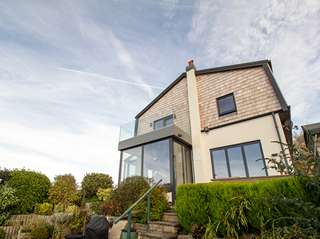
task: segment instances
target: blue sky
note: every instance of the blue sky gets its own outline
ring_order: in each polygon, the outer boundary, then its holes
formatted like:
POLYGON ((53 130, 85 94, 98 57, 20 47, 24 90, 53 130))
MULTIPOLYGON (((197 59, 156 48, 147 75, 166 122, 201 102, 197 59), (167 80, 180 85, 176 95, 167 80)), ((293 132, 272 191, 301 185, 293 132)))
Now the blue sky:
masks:
POLYGON ((52 178, 57 174, 73 173, 79 182, 86 172, 107 172, 117 180, 119 157, 117 146, 120 125, 129 121, 164 88, 178 76, 185 68, 187 60, 193 58, 198 69, 265 59, 272 59, 275 76, 288 102, 291 106, 294 123, 298 125, 320 121, 320 0, 294 1, 236 1, 190 1, 166 0, 162 1, 140 0, 88 1, 82 0, 31 1, 5 0, 0 3, 0 167, 19 168, 23 167, 43 172, 52 178))

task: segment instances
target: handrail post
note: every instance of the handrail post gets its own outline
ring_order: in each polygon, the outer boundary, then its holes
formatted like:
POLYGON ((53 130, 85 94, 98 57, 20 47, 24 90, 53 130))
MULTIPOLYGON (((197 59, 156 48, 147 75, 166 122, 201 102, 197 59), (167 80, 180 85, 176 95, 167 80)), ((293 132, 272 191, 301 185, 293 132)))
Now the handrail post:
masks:
POLYGON ((131 210, 129 210, 128 214, 128 218, 127 233, 127 239, 130 239, 131 237, 131 221, 132 217, 131 210))
POLYGON ((147 197, 147 217, 148 231, 149 229, 149 224, 151 220, 151 214, 150 209, 151 211, 150 207, 151 209, 151 192, 150 192, 147 197))

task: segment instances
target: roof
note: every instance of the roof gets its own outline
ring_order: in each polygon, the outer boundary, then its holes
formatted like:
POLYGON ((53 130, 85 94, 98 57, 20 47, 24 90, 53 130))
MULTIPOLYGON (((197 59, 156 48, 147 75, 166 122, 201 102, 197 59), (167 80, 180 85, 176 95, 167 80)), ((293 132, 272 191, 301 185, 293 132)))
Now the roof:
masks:
POLYGON ((308 132, 312 134, 315 134, 320 133, 320 121, 319 123, 315 123, 302 126, 303 130, 308 132))
MULTIPOLYGON (((284 111, 288 110, 288 106, 273 75, 272 69, 272 65, 270 60, 260 60, 262 61, 257 61, 244 63, 225 66, 205 69, 200 70, 196 70, 195 73, 197 75, 201 75, 214 73, 227 71, 232 70, 243 69, 257 67, 263 67, 266 72, 267 75, 279 101, 282 109, 284 111)), ((175 81, 174 81, 166 88, 154 99, 141 111, 135 116, 136 119, 140 117, 171 89, 184 78, 186 77, 186 72, 184 72, 178 76, 175 81)))
POLYGON ((317 134, 320 134, 320 121, 319 123, 315 123, 306 125, 303 125, 302 128, 304 133, 304 137, 306 145, 309 145, 309 142, 310 136, 317 134))

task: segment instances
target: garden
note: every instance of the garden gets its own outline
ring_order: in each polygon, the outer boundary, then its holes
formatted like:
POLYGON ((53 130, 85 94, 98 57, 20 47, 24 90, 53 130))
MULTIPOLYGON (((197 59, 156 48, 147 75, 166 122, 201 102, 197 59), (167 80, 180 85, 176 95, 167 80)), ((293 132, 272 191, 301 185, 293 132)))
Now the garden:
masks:
MULTIPOLYGON (((75 178, 69 174, 56 176, 51 184, 47 176, 40 173, 24 169, 20 170, 14 170, 0 169, 0 176, 1 180, 0 189, 0 239, 8 238, 29 239, 61 239, 68 235, 75 235, 83 233, 85 226, 93 215, 103 215, 107 217, 116 216, 120 215, 146 191, 150 188, 150 182, 142 177, 132 177, 125 180, 118 186, 114 188, 112 179, 109 175, 98 173, 92 173, 85 175, 81 183, 80 188, 76 183, 75 178)), ((165 190, 160 187, 153 191, 152 198, 152 220, 160 220, 162 213, 168 208, 168 203, 165 190)), ((133 212, 133 222, 146 223, 146 203, 141 203, 137 209, 133 212)))
POLYGON ((319 159, 309 152, 307 148, 294 145, 291 149, 291 156, 292 162, 289 166, 285 166, 284 158, 285 154, 281 153, 272 158, 268 159, 273 168, 277 170, 283 175, 289 175, 283 178, 245 182, 217 182, 178 186, 177 193, 176 210, 184 232, 191 234, 193 238, 203 238, 207 239, 216 238, 234 238, 287 239, 320 238, 320 179, 319 175, 320 169, 319 159))

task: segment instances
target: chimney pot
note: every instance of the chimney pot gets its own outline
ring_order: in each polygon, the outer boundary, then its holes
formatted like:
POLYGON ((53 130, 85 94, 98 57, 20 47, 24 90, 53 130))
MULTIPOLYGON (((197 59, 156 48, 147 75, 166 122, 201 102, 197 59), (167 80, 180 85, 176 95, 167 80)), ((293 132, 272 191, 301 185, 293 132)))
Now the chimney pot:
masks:
POLYGON ((194 60, 192 59, 188 61, 188 66, 186 67, 186 71, 188 71, 192 69, 197 70, 195 69, 194 60))

